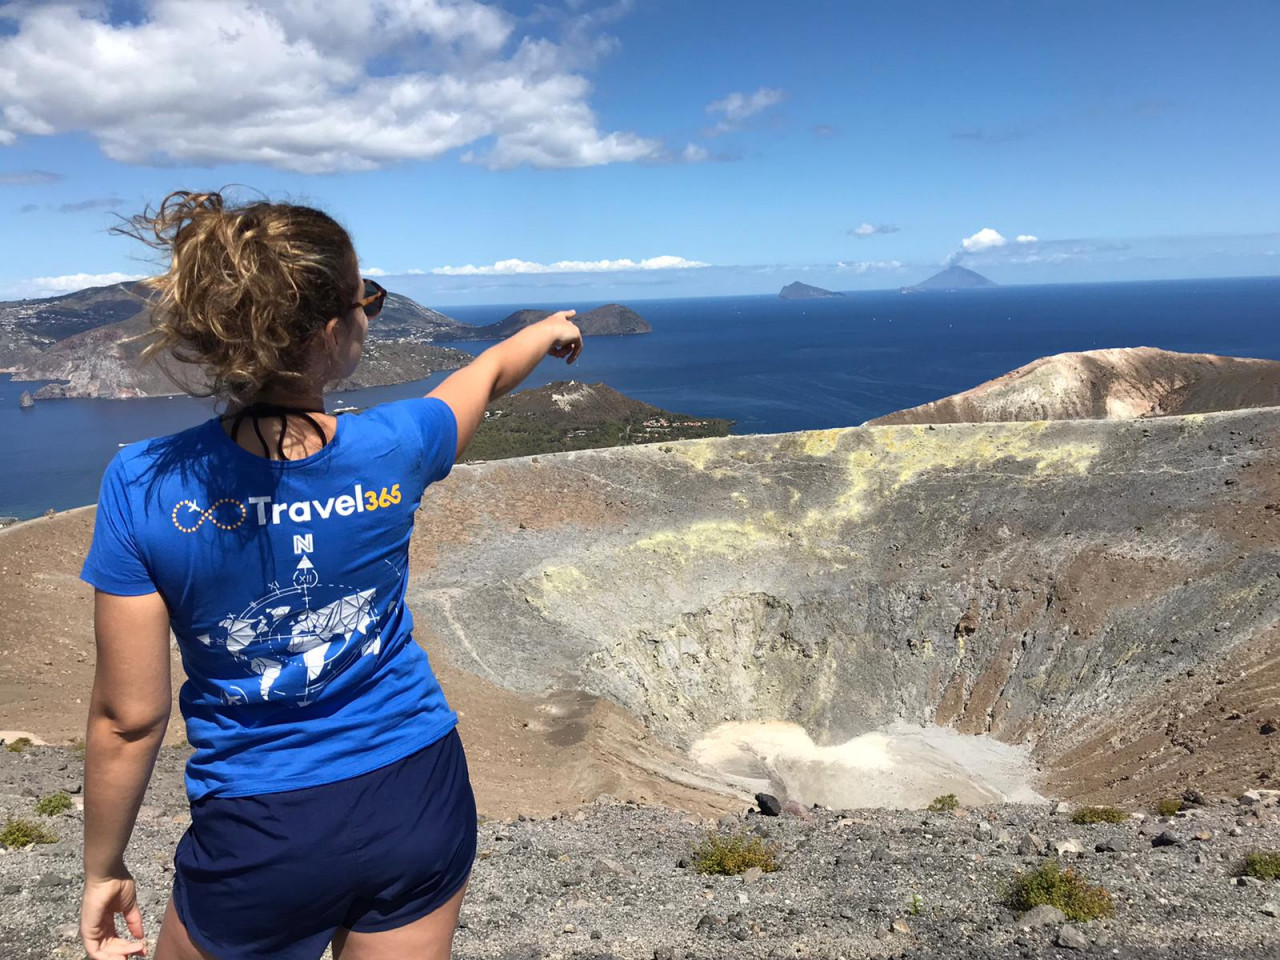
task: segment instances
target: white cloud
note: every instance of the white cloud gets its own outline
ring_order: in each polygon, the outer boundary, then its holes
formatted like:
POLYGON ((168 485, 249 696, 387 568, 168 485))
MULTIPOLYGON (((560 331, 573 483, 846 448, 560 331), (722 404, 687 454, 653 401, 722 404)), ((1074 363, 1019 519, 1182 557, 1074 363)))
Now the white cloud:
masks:
POLYGON ((412 268, 404 270, 387 270, 376 267, 362 267, 361 272, 362 276, 375 278, 405 276, 422 275, 428 271, 418 268, 412 268))
POLYGON ((774 88, 762 87, 751 93, 733 92, 721 99, 709 103, 705 109, 708 114, 722 113, 724 117, 713 126, 703 131, 704 136, 715 136, 735 130, 743 121, 780 102, 785 98, 784 91, 774 88))
POLYGON ((667 255, 636 261, 629 259, 586 261, 562 261, 546 264, 513 259, 498 261, 490 265, 447 266, 432 268, 429 272, 436 275, 449 276, 484 276, 583 273, 607 273, 631 271, 677 270, 703 268, 710 264, 667 255))
POLYGON ((873 224, 865 221, 846 232, 858 238, 866 238, 877 235, 894 233, 900 230, 898 226, 890 224, 873 224))
POLYGON ((497 7, 472 0, 248 0, 141 0, 139 18, 111 25, 93 4, 22 4, 0 15, 13 31, 0 42, 0 145, 17 137, 85 131, 95 138, 108 157, 125 163, 259 163, 305 173, 371 169, 404 160, 433 159, 450 150, 471 148, 466 159, 492 167, 577 167, 657 158, 663 151, 661 142, 626 131, 601 131, 589 102, 591 83, 571 66, 592 61, 581 55, 586 30, 597 29, 591 17, 578 16, 566 30, 564 44, 516 34, 517 19, 497 7))
POLYGON ((837 262, 837 270, 859 274, 864 274, 870 272, 874 272, 898 270, 905 268, 906 264, 897 260, 876 260, 878 261, 837 262))
POLYGON ((750 94, 732 92, 725 97, 707 105, 706 113, 723 113, 728 121, 736 123, 784 100, 784 92, 778 89, 763 87, 750 94))
POLYGON ((1004 246, 1008 242, 1006 238, 997 231, 991 228, 983 228, 973 235, 962 240, 960 245, 965 252, 975 252, 991 248, 1004 246))
POLYGON ((691 142, 686 145, 681 154, 681 159, 687 163, 698 163, 703 162, 709 159, 709 151, 703 146, 691 142))
POLYGON ((1027 244, 1038 242, 1038 237, 1027 234, 1017 235, 1012 242, 994 229, 987 227, 961 241, 961 250, 966 253, 975 253, 996 248, 1004 247, 1010 243, 1027 244))
POLYGON ((98 274, 79 273, 66 275, 37 277, 22 281, 17 286, 20 295, 31 298, 49 297, 86 288, 104 286, 143 279, 144 275, 110 272, 98 274))

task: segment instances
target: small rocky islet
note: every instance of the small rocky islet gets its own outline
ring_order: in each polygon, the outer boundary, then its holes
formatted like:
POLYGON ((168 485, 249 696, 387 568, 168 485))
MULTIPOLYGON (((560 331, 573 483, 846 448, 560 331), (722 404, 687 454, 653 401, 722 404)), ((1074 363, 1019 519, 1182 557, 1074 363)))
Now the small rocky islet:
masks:
POLYGON ((844 294, 801 282, 795 281, 783 287, 779 294, 779 299, 790 300, 799 300, 837 298, 843 298, 844 294))
MULTIPOLYGON (((1280 848, 1280 811, 1277 791, 1250 791, 1239 797, 1205 798, 1190 790, 1172 817, 1138 810, 1119 823, 1078 824, 1069 805, 996 805, 946 811, 806 808, 761 797, 751 808, 715 819, 607 795, 547 817, 480 818, 478 853, 454 948, 459 960, 682 960, 898 957, 940 958, 1042 958, 1084 955, 1191 960, 1269 958, 1280 921, 1280 885, 1238 875, 1246 852, 1280 848), (1052 860, 1110 891, 1115 916, 1075 924, 1051 907, 1016 913, 1004 901, 1010 882, 1052 860), (693 850, 710 835, 758 837, 776 855, 778 870, 726 876, 700 874, 690 866, 693 850)), ((57 837, 56 842, 0 851, 0 954, 8 960, 80 958, 76 919, 80 893, 81 755, 71 747, 32 746, 20 752, 0 751, 0 815, 37 822, 57 837), (59 790, 72 795, 72 810, 43 818, 32 812, 38 798, 59 790)), ((166 746, 140 814, 128 860, 138 882, 146 932, 154 938, 172 883, 172 851, 189 822, 180 776, 187 747, 166 746)))

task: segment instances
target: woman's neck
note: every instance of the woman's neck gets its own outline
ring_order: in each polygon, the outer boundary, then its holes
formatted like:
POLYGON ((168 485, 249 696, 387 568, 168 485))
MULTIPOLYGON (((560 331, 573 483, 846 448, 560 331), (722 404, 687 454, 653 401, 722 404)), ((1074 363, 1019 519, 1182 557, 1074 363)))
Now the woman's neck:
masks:
POLYGON ((246 408, 260 405, 313 412, 325 412, 323 394, 319 391, 294 392, 276 391, 264 391, 251 400, 231 404, 229 410, 233 413, 246 408))
POLYGON ((336 420, 324 412, 323 395, 319 392, 264 391, 252 400, 232 405, 222 418, 223 428, 240 447, 268 459, 292 460, 311 455, 326 445, 333 437, 336 430, 336 420))

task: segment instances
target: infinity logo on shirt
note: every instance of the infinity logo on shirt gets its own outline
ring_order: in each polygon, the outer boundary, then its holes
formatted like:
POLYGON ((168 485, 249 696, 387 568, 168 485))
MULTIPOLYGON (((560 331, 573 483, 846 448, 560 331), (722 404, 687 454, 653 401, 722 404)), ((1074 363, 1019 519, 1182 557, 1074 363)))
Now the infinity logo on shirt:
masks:
POLYGON ((244 504, 234 498, 224 498, 214 502, 207 510, 201 508, 195 500, 182 500, 174 507, 171 517, 175 527, 180 531, 187 534, 195 534, 207 520, 220 530, 227 531, 235 530, 247 520, 248 512, 244 504))
POLYGON ((216 501, 207 509, 203 509, 195 499, 185 499, 178 502, 171 514, 173 525, 184 534, 195 534, 207 520, 220 531, 235 531, 247 521, 252 509, 258 526, 278 525, 286 520, 296 523, 311 523, 314 517, 321 520, 386 509, 403 502, 399 483, 383 487, 376 493, 372 490, 365 490, 361 483, 355 483, 350 492, 321 499, 275 502, 271 496, 249 497, 246 503, 234 498, 223 498, 216 501))

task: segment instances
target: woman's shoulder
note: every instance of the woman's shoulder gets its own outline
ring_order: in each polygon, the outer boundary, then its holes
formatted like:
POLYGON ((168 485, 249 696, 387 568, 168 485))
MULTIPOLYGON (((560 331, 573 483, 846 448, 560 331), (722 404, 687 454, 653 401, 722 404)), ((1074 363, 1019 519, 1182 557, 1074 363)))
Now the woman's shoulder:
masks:
POLYGON ((412 428, 421 429, 424 424, 437 424, 444 420, 453 418, 452 410, 444 401, 434 397, 417 397, 379 404, 356 413, 349 413, 340 415, 349 421, 342 429, 353 426, 357 429, 381 429, 402 430, 412 428))
POLYGON ((219 420, 215 417, 178 432, 127 443, 121 443, 109 466, 119 470, 145 466, 149 462, 159 460, 182 453, 188 455, 197 454, 202 450, 214 450, 216 437, 213 431, 219 427, 219 420))

